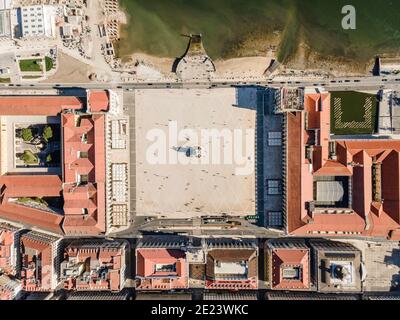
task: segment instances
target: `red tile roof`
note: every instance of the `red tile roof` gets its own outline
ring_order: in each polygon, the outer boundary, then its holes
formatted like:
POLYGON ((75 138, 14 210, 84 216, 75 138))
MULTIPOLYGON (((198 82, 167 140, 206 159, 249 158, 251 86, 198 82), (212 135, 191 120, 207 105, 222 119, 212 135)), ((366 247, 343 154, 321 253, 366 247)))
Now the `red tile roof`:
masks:
POLYGON ((271 282, 272 289, 279 290, 306 290, 310 288, 310 259, 309 250, 305 249, 285 249, 281 248, 279 249, 273 249, 272 252, 272 284, 271 282), (300 278, 298 279, 285 279, 283 276, 283 269, 288 267, 295 268, 299 268, 300 278))
POLYGON ((15 275, 16 267, 15 263, 12 258, 13 252, 18 245, 15 241, 16 239, 16 233, 19 231, 19 229, 4 223, 0 223, 0 270, 7 274, 11 275, 15 275))
POLYGON ((42 115, 55 116, 59 114, 64 110, 69 109, 77 110, 82 109, 83 105, 79 98, 75 97, 53 96, 2 96, 0 99, 0 115, 42 115))
POLYGON ((104 115, 96 115, 79 117, 73 114, 62 114, 63 130, 64 164, 64 207, 65 217, 63 225, 64 231, 68 234, 99 234, 105 232, 105 119, 104 115), (88 180, 86 185, 77 186, 76 175, 88 175, 88 180), (79 158, 79 152, 87 152, 87 158, 79 158), (84 215, 82 208, 88 210, 84 215))
POLYGON ((8 220, 20 223, 23 223, 32 226, 36 226, 43 229, 60 234, 64 233, 63 232, 61 226, 63 220, 63 216, 57 214, 44 211, 20 205, 10 203, 1 205, 0 210, 0 216, 8 220))
POLYGON ((94 290, 98 291, 105 290, 121 290, 124 284, 120 282, 126 278, 120 273, 125 272, 120 268, 125 267, 122 262, 125 258, 125 251, 122 244, 118 246, 114 243, 109 244, 106 242, 102 243, 94 241, 87 244, 78 240, 67 246, 64 252, 64 262, 61 266, 62 270, 78 271, 82 263, 88 263, 89 270, 86 270, 86 275, 68 275, 64 274, 61 276, 65 289, 69 290, 73 289, 89 291, 94 290), (100 271, 98 266, 102 266, 104 273, 100 279, 100 271))
POLYGON ((0 208, 0 217, 17 222, 22 222, 26 224, 39 227, 57 233, 62 233, 61 225, 63 218, 61 215, 21 205, 14 202, 9 202, 10 198, 31 197, 56 197, 61 196, 62 182, 59 176, 13 176, 0 176, 0 183, 2 186, 2 190, 0 208))
POLYGON ((95 90, 90 90, 88 93, 88 107, 91 112, 104 112, 108 111, 109 107, 109 97, 108 92, 103 90, 99 91, 95 90))
POLYGON ((36 236, 39 234, 35 232, 29 232, 26 234, 22 235, 20 239, 21 249, 21 262, 22 266, 21 277, 22 284, 25 291, 52 291, 53 260, 54 258, 52 252, 54 240, 46 237, 36 236))
POLYGON ((307 114, 308 123, 305 124, 305 113, 298 112, 287 114, 288 141, 287 166, 287 229, 290 234, 303 236, 317 233, 334 235, 353 234, 390 238, 400 229, 400 140, 364 140, 336 141, 337 160, 329 159, 330 113, 330 100, 324 97, 328 94, 322 94, 323 103, 318 106, 322 108, 316 108, 317 94, 305 95, 305 110, 307 114), (310 213, 307 208, 308 204, 313 201, 313 180, 315 176, 352 176, 353 213, 346 214, 310 213), (372 196, 372 168, 373 160, 382 167, 382 203, 374 203, 372 196), (308 130, 317 129, 320 133, 314 142, 309 142, 314 147, 312 164, 306 159, 305 150, 308 140, 312 135, 308 130))
POLYGON ((183 289, 188 287, 188 280, 186 254, 182 250, 172 249, 150 249, 140 248, 136 250, 136 275, 140 282, 136 289, 153 290, 155 289, 160 290, 164 290, 183 289), (175 264, 175 272, 165 272, 155 271, 156 264, 175 264))
POLYGON ((305 214, 305 210, 301 195, 303 190, 302 181, 302 159, 304 159, 302 136, 301 132, 303 120, 301 113, 296 112, 287 114, 287 128, 288 132, 287 149, 287 160, 289 165, 287 167, 287 202, 286 206, 287 216, 287 228, 290 233, 302 227, 305 223, 302 219, 305 214))
POLYGON ((6 187, 5 191, 8 197, 56 197, 60 195, 62 188, 62 182, 59 176, 53 175, 6 175, 0 177, 0 183, 6 187))
MULTIPOLYGON (((64 141, 62 141, 64 160, 63 182, 57 175, 6 175, 0 176, 1 197, 0 208, 0 217, 38 227, 57 233, 96 235, 105 232, 105 115, 84 115, 79 118, 71 113, 61 113, 66 110, 79 110, 83 108, 82 102, 76 97, 50 96, 0 96, 0 115, 43 115, 52 116, 61 115, 64 141), (60 197, 64 197, 65 209, 64 216, 40 209, 21 205, 10 201, 15 198, 26 197, 60 197), (88 185, 82 188, 76 186, 76 174, 88 174, 88 185), (85 152, 89 155, 87 159, 78 157, 78 152, 85 152), (82 141, 82 135, 87 135, 87 144, 82 141), (82 212, 83 208, 87 209, 87 215, 82 212)), ((98 111, 108 105, 108 98, 104 91, 91 93, 91 99, 98 111)))

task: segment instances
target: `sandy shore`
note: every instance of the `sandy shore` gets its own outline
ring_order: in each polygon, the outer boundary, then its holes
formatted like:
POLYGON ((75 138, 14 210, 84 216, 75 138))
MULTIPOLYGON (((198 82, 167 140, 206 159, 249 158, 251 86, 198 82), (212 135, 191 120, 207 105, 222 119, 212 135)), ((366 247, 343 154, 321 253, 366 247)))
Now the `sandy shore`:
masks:
POLYGON ((166 75, 168 75, 172 73, 172 67, 175 60, 174 58, 160 57, 158 57, 143 53, 135 53, 131 55, 130 55, 128 59, 133 62, 139 62, 144 63, 151 66, 166 75))
MULTIPOLYGON (((276 77, 284 76, 297 77, 318 77, 322 75, 334 77, 347 76, 361 76, 368 75, 372 69, 373 60, 367 63, 358 63, 354 61, 346 59, 333 57, 325 57, 311 51, 309 47, 301 45, 296 53, 286 64, 283 65, 272 75, 276 77)), ((219 59, 214 61, 216 69, 215 76, 216 79, 237 80, 254 80, 263 78, 265 72, 270 65, 271 61, 277 57, 271 52, 263 56, 238 57, 225 60, 219 59)), ((159 77, 174 78, 176 77, 172 70, 175 59, 164 57, 157 57, 142 53, 137 53, 130 56, 133 62, 139 62, 154 70, 154 72, 159 73, 159 77)), ((146 78, 147 74, 141 74, 138 78, 146 78)))
MULTIPOLYGON (((279 67, 272 76, 277 79, 290 77, 291 78, 313 78, 347 76, 359 76, 368 75, 372 67, 372 62, 368 64, 357 63, 353 61, 332 57, 323 57, 312 51, 305 45, 301 45, 296 53, 286 64, 279 67)), ((219 81, 229 80, 244 81, 258 81, 265 80, 265 72, 270 65, 272 60, 276 59, 275 54, 271 51, 263 56, 237 57, 225 60, 219 59, 214 61, 216 69, 214 78, 219 81)), ((136 53, 124 59, 124 64, 129 65, 129 69, 136 72, 136 77, 137 81, 169 81, 177 79, 176 74, 172 72, 175 58, 162 57, 158 57, 143 53, 136 53)), ((92 67, 64 53, 59 53, 58 69, 54 75, 43 81, 45 83, 67 83, 71 82, 80 83, 85 83, 90 81, 89 76, 93 71, 92 67)), ((115 73, 114 78, 118 77, 115 73)))
POLYGON ((218 60, 214 62, 216 69, 216 77, 223 77, 227 78, 240 76, 249 77, 261 77, 269 66, 271 61, 274 57, 273 56, 265 57, 259 56, 254 57, 249 57, 235 58, 227 60, 218 60))
MULTIPOLYGON (((221 59, 214 61, 216 69, 215 78, 233 79, 242 78, 257 78, 262 77, 274 56, 270 55, 268 56, 262 56, 246 57, 234 58, 226 60, 221 60, 221 59)), ((165 77, 176 77, 172 70, 175 59, 163 57, 157 57, 142 53, 131 54, 130 59, 131 63, 139 62, 148 66, 160 73, 165 77)))

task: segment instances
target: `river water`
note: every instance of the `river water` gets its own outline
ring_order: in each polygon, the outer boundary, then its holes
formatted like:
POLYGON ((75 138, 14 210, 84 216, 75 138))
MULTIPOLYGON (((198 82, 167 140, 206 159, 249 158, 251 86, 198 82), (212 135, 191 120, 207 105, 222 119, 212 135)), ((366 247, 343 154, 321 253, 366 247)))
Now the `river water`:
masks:
POLYGON ((364 60, 370 59, 376 53, 400 51, 400 0, 254 0, 120 0, 121 5, 128 15, 128 24, 122 27, 122 35, 117 47, 120 56, 141 52, 162 57, 177 57, 183 53, 188 41, 180 34, 201 33, 207 51, 212 58, 227 58, 253 54, 242 45, 250 38, 258 39, 260 46, 268 45, 262 42, 263 35, 267 36, 279 30, 282 38, 278 56, 281 61, 288 59, 294 53, 301 38, 314 50, 322 54, 364 60), (352 4, 356 9, 356 30, 343 30, 341 22, 343 17, 342 6, 352 4))

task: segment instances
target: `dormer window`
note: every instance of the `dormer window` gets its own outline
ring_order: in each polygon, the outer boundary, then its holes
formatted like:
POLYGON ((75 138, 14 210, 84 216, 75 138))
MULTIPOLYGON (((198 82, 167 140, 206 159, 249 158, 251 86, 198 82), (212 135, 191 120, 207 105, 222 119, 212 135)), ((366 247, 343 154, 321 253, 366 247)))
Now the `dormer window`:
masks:
POLYGON ((88 140, 87 135, 85 132, 83 135, 82 133, 82 137, 81 140, 83 143, 87 143, 88 140))
POLYGON ((83 185, 88 183, 88 175, 77 175, 77 184, 79 185, 83 185))
POLYGON ((88 157, 88 152, 78 151, 78 158, 83 159, 87 159, 88 157))

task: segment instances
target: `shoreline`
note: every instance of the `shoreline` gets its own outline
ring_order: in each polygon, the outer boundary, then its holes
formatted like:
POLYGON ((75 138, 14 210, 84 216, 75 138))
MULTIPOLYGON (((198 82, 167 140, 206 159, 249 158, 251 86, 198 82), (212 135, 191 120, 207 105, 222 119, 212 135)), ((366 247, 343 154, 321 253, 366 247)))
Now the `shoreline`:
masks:
MULTIPOLYGON (((269 67, 281 56, 285 40, 285 32, 272 29, 268 32, 250 34, 233 46, 231 51, 227 52, 223 58, 212 59, 215 69, 209 79, 221 81, 260 81, 268 79, 280 79, 290 81, 298 79, 324 79, 335 77, 367 76, 371 74, 375 57, 366 62, 365 59, 358 61, 354 58, 349 58, 324 55, 315 50, 308 44, 303 32, 298 32, 298 37, 290 53, 282 64, 276 63, 270 72, 269 67)), ((93 63, 97 65, 83 65, 74 60, 67 64, 75 70, 61 68, 56 74, 50 77, 48 81, 56 79, 59 83, 68 78, 78 77, 80 82, 88 78, 92 81, 109 82, 121 80, 122 82, 163 81, 179 81, 180 76, 172 70, 176 61, 184 55, 184 50, 175 57, 154 55, 144 52, 137 48, 133 53, 122 56, 117 48, 124 42, 129 42, 130 35, 128 25, 133 17, 130 11, 125 8, 119 0, 114 0, 118 5, 110 9, 113 19, 113 23, 117 23, 119 32, 118 38, 110 39, 115 48, 113 56, 106 59, 107 67, 99 55, 93 63), (97 77, 91 79, 92 74, 97 77)), ((389 53, 382 56, 399 57, 395 54, 389 53)), ((112 0, 103 0, 106 4, 112 0)), ((105 19, 106 27, 109 20, 105 19)), ((191 81, 199 80, 195 77, 191 81)))
MULTIPOLYGON (((365 64, 340 58, 328 57, 324 57, 314 52, 308 52, 306 55, 302 54, 297 54, 287 63, 280 66, 271 76, 275 78, 286 77, 330 77, 353 76, 365 76, 370 74, 372 69, 374 58, 365 64)), ((213 61, 216 68, 214 78, 227 80, 240 79, 247 80, 265 78, 265 73, 272 61, 276 59, 276 54, 271 54, 263 56, 257 56, 239 57, 227 59, 218 59, 213 61)), ((129 55, 130 62, 128 64, 133 65, 139 79, 149 76, 152 78, 175 78, 176 74, 172 72, 172 69, 175 59, 167 57, 160 57, 144 53, 137 52, 129 55)))
MULTIPOLYGON (((277 60, 279 48, 281 44, 282 32, 276 31, 272 33, 264 36, 262 41, 250 38, 245 40, 239 45, 237 50, 228 58, 218 58, 213 61, 216 68, 215 77, 227 79, 248 78, 246 79, 265 77, 264 73, 269 66, 272 60, 277 60), (251 52, 256 53, 253 55, 246 55, 251 52), (266 53, 262 55, 258 54, 262 51, 266 53), (267 43, 267 39, 272 40, 267 43)), ((304 41, 301 41, 294 53, 285 63, 281 64, 277 72, 274 73, 275 77, 292 75, 297 73, 301 74, 308 73, 312 74, 319 73, 329 76, 364 76, 369 74, 372 69, 374 58, 372 56, 369 62, 362 63, 342 57, 324 56, 317 52, 312 50, 304 41)), ((160 76, 168 78, 176 76, 172 71, 174 61, 181 57, 174 57, 160 56, 151 54, 138 50, 134 52, 123 56, 116 54, 115 58, 121 61, 121 64, 126 66, 139 65, 143 65, 151 69, 160 76)), ((120 23, 120 32, 121 38, 113 43, 117 48, 120 41, 127 41, 122 37, 124 24, 120 23)), ((129 22, 129 13, 126 12, 122 6, 120 9, 126 16, 126 22, 129 22)), ((139 78, 146 77, 140 74, 143 70, 139 70, 139 78)))
MULTIPOLYGON (((212 59, 216 68, 215 77, 227 79, 248 78, 246 79, 265 77, 264 73, 269 66, 272 60, 278 61, 279 51, 283 42, 282 38, 285 33, 281 30, 276 30, 266 34, 258 34, 242 40, 227 58, 222 58, 212 59)), ((298 44, 285 63, 281 64, 277 71, 272 74, 276 77, 283 77, 295 74, 303 75, 306 74, 322 74, 327 77, 332 76, 364 76, 370 74, 372 69, 373 63, 375 57, 371 57, 369 61, 365 62, 358 62, 345 57, 325 56, 314 50, 307 44, 303 36, 301 36, 298 44)), ((115 53, 115 59, 118 59, 125 66, 140 65, 145 66, 147 70, 139 70, 139 73, 144 72, 144 75, 138 74, 139 78, 145 77, 147 72, 153 73, 149 69, 153 69, 154 76, 170 78, 176 76, 172 71, 174 61, 181 57, 169 57, 156 55, 144 52, 140 50, 136 50, 129 54, 122 55, 115 53)), ((124 15, 125 19, 119 23, 119 30, 120 38, 113 43, 117 49, 120 42, 127 41, 128 37, 125 34, 124 28, 132 17, 130 13, 119 3, 119 10, 124 15)))

